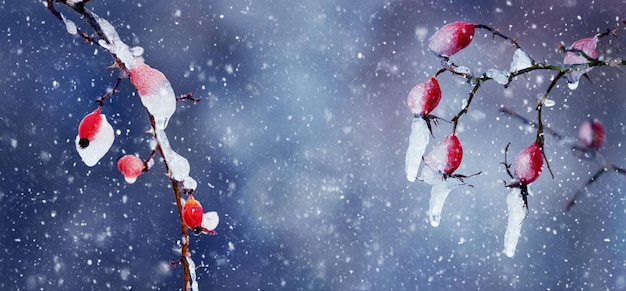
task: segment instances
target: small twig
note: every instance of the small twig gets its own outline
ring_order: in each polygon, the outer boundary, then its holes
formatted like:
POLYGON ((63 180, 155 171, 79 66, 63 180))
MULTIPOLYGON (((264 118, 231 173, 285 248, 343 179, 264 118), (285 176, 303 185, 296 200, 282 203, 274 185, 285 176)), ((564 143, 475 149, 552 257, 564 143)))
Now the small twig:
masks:
POLYGON ((190 92, 189 93, 182 95, 176 98, 177 101, 190 100, 192 100, 194 104, 196 104, 201 101, 201 99, 192 97, 194 93, 190 92))

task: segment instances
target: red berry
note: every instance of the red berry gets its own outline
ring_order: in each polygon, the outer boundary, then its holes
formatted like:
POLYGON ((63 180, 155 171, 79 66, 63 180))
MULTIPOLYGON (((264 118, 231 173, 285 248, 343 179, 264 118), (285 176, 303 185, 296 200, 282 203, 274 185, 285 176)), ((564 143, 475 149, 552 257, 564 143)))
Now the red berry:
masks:
POLYGON ((527 185, 535 181, 539 176, 542 170, 543 164, 543 159, 540 146, 536 142, 527 147, 518 154, 515 159, 514 166, 514 177, 518 179, 521 184, 527 185))
POLYGON ((92 141, 95 135, 100 128, 102 120, 101 115, 101 109, 99 106, 98 108, 84 117, 81 121, 78 128, 78 135, 80 139, 87 139, 88 141, 92 141))
POLYGON ((417 85, 411 90, 407 98, 407 102, 409 107, 411 111, 414 115, 427 115, 435 109, 439 103, 442 95, 440 87, 437 78, 431 77, 428 81, 417 85))
POLYGON ((124 155, 118 160, 117 165, 119 170, 123 175, 127 183, 131 184, 135 182, 137 178, 143 171, 145 166, 142 160, 137 157, 133 155, 124 155))
POLYGON ((164 74, 160 71, 151 67, 145 63, 141 63, 136 65, 132 67, 129 74, 131 83, 135 86, 140 96, 147 96, 151 94, 155 94, 156 92, 167 79, 164 74))
POLYGON ((439 171, 446 175, 450 175, 459 167, 462 160, 463 150, 458 137, 453 133, 450 134, 436 146, 433 149, 424 159, 427 166, 436 171, 439 171))
POLYGON ((584 145, 585 146, 592 149, 597 150, 600 148, 604 140, 604 132, 603 127, 597 118, 592 120, 586 120, 581 126, 579 130, 579 138, 584 145))
POLYGON ((194 199, 192 195, 189 195, 183 207, 182 212, 183 221, 185 225, 194 231, 194 233, 199 233, 202 231, 203 209, 201 205, 198 201, 194 199))
POLYGON ((475 24, 464 22, 452 22, 442 27, 438 30, 435 33, 429 40, 429 49, 438 56, 444 56, 448 57, 453 55, 468 46, 471 42, 474 36, 475 24))

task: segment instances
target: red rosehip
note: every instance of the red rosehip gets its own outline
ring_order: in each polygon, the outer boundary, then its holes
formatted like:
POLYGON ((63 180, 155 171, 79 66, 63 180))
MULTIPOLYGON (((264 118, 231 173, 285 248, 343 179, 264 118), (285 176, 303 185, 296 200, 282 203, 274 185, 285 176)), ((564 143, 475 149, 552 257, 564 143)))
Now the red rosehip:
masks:
POLYGON ((515 159, 514 166, 514 177, 518 179, 520 183, 524 185, 528 185, 536 180, 539 176, 542 170, 543 164, 543 157, 541 151, 540 144, 534 143, 527 147, 518 154, 515 159))
MULTIPOLYGON (((597 50, 598 37, 591 37, 589 38, 581 39, 573 43, 570 49, 579 50, 581 51, 589 57, 596 59, 600 56, 597 50)), ((588 68, 580 70, 568 72, 565 76, 568 83, 568 87, 571 89, 576 89, 578 84, 579 78, 586 73, 592 70, 594 68, 588 68)), ((571 52, 569 51, 565 53, 564 61, 563 61, 565 65, 582 64, 589 63, 589 59, 584 56, 578 52, 571 52)))
POLYGON ((78 128, 78 134, 80 147, 83 148, 87 147, 91 141, 93 141, 94 137, 99 130, 101 126, 103 118, 101 116, 101 109, 99 106, 98 108, 84 117, 81 121, 78 128))
POLYGON ((145 166, 142 160, 137 157, 133 155, 124 155, 119 159, 117 163, 118 169, 123 175, 127 183, 131 184, 135 182, 137 178, 144 170, 145 166))
POLYGON ((448 57, 455 54, 469 45, 473 38, 476 24, 464 22, 452 22, 442 27, 438 30, 435 33, 429 40, 429 49, 438 56, 443 56, 448 57))
POLYGON ((597 118, 592 120, 586 120, 581 126, 579 130, 579 138, 583 144, 585 146, 592 149, 597 150, 600 148, 604 140, 604 132, 603 127, 597 118))
POLYGON ((189 195, 183 207, 182 212, 183 221, 185 225, 194 231, 194 233, 198 234, 202 232, 203 210, 202 205, 198 201, 194 199, 192 195, 189 195))
POLYGON ((108 151, 114 142, 115 136, 113 128, 106 119, 105 115, 101 114, 101 110, 99 106, 98 108, 84 117, 81 121, 78 127, 78 133, 75 140, 76 149, 85 164, 90 167, 94 166, 108 151))
POLYGON ((424 159, 426 164, 433 170, 442 172, 445 175, 450 175, 459 167, 462 160, 463 150, 458 137, 454 133, 450 133, 436 146, 433 149, 424 159))
POLYGON ((431 77, 430 79, 423 83, 416 85, 410 92, 407 98, 407 102, 409 107, 411 111, 414 115, 427 115, 435 109, 439 103, 442 95, 440 87, 437 78, 431 77))

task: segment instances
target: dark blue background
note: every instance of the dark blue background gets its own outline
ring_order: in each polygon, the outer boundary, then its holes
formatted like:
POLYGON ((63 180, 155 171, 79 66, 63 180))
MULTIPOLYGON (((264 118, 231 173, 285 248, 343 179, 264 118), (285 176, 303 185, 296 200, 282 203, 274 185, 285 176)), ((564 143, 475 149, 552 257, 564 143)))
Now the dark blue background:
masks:
MULTIPOLYGON (((530 209, 514 259, 503 256, 503 237, 506 224, 504 148, 509 141, 514 154, 533 141, 535 133, 497 112, 503 104, 534 119, 535 96, 544 92, 555 73, 538 71, 517 79, 508 90, 490 81, 482 87, 457 132, 466 152, 459 173, 484 173, 467 181, 475 186, 455 189, 448 198, 439 228, 429 226, 427 213, 430 185, 407 182, 403 170, 411 117, 404 101, 410 89, 436 72, 440 62, 427 51, 427 38, 444 23, 460 20, 491 25, 516 38, 535 59, 559 64, 563 58, 557 47, 614 27, 626 8, 624 1, 567 1, 557 4, 541 1, 449 1, 439 4, 411 1, 161 1, 93 1, 88 6, 115 25, 124 42, 144 47, 146 61, 166 74, 177 93, 192 92, 203 100, 197 105, 182 101, 167 129, 173 148, 191 161, 192 175, 199 183, 196 196, 207 210, 217 210, 222 218, 216 236, 193 237, 191 244, 201 290, 218 289, 436 289, 579 289, 626 289, 625 177, 616 174, 604 175, 572 211, 564 215, 562 208, 569 197, 601 165, 578 158, 552 138, 547 138, 546 151, 556 178, 544 173, 533 186, 536 195, 529 197, 530 209)), ((178 257, 173 250, 181 235, 169 182, 160 163, 131 186, 126 184, 114 165, 123 153, 149 154, 148 118, 127 79, 103 109, 118 134, 112 150, 93 169, 84 166, 74 148, 77 124, 96 106, 92 101, 113 85, 118 71, 105 68, 113 62, 107 52, 66 33, 64 26, 38 1, 0 1, 0 230, 0 288, 4 290, 124 290, 173 289, 182 287, 182 269, 164 270, 161 266, 178 257)), ((607 134, 602 154, 616 165, 626 166, 625 83, 621 68, 595 68, 574 92, 561 81, 550 96, 557 104, 544 112, 548 124, 563 134, 574 137, 581 122, 590 116, 602 120, 607 134)), ((472 44, 452 59, 479 72, 492 68, 507 69, 513 50, 509 44, 479 30, 472 44)), ((435 114, 449 118, 458 111, 471 88, 459 78, 446 73, 439 78, 444 96, 435 114)), ((599 52, 608 57, 626 56, 623 37, 601 39, 599 52)), ((451 130, 444 121, 435 129, 436 143, 451 130)), ((84 29, 87 25, 66 7, 58 9, 84 29)))

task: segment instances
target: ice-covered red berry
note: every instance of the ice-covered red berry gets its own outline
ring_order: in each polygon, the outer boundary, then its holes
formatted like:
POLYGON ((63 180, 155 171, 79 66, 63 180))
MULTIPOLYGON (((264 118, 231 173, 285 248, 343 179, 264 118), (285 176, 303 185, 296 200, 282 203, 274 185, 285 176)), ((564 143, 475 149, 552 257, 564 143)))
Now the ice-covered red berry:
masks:
POLYGON ((182 213, 183 221, 187 227, 193 230, 194 234, 200 234, 202 231, 203 213, 203 209, 201 204, 190 194, 188 198, 185 202, 183 206, 182 213))
POLYGON ((95 165, 108 151, 112 145, 114 140, 114 132, 112 127, 106 119, 105 115, 101 113, 101 109, 99 106, 98 108, 84 117, 78 127, 78 133, 75 140, 76 149, 85 164, 90 167, 95 165))
POLYGON ((582 143, 586 147, 596 150, 600 148, 603 143, 604 139, 604 130, 602 125, 599 120, 595 119, 591 120, 586 120, 581 126, 579 130, 579 138, 582 143))
POLYGON ((133 155, 124 155, 119 159, 117 163, 118 169, 123 175, 127 183, 131 184, 135 182, 137 178, 145 169, 145 165, 142 160, 137 157, 133 155))
POLYGON ((537 143, 533 143, 520 152, 516 157, 514 163, 514 178, 518 179, 522 185, 528 185, 535 181, 539 176, 542 170, 543 166, 543 158, 540 145, 537 143))
POLYGON ((425 115, 429 114, 436 108, 439 103, 441 99, 442 95, 438 80, 434 77, 431 77, 430 79, 423 83, 417 85, 412 89, 408 95, 407 99, 407 103, 411 112, 415 115, 425 115))
POLYGON ((457 53, 469 45, 473 38, 476 25, 465 22, 452 22, 442 27, 438 30, 435 33, 429 40, 429 49, 438 56, 449 57, 457 53))

